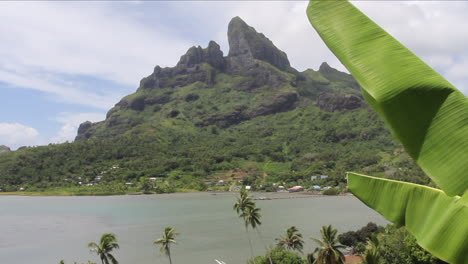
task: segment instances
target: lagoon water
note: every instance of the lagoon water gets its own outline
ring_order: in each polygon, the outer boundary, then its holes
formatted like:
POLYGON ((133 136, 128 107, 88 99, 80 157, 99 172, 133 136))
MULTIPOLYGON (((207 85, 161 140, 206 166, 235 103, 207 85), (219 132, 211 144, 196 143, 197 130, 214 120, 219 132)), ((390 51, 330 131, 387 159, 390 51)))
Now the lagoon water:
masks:
MULTIPOLYGON (((167 258, 152 244, 155 239, 160 238, 164 227, 173 225, 180 234, 177 245, 171 247, 173 263, 216 264, 215 259, 224 261, 228 264, 245 263, 250 256, 250 251, 242 220, 238 218, 232 208, 235 201, 235 194, 225 193, 214 195, 207 193, 178 194, 130 196, 84 197, 44 197, 0 196, 0 263, 17 264, 54 264, 64 259, 66 263, 84 263, 89 260, 100 264, 99 258, 91 253, 86 246, 89 241, 98 241, 102 233, 111 232, 117 235, 120 248, 114 254, 121 264, 141 264, 168 263, 167 258)), ((256 256, 265 252, 264 245, 274 245, 274 238, 281 236, 287 227, 295 225, 304 236, 306 253, 316 246, 310 237, 319 237, 321 226, 331 224, 341 232, 357 229, 371 221, 380 224, 388 223, 379 215, 352 196, 339 196, 319 197, 255 201, 262 211, 262 223, 260 230, 263 244, 255 231, 250 233, 256 256)), ((279 194, 271 194, 274 198, 279 194)))

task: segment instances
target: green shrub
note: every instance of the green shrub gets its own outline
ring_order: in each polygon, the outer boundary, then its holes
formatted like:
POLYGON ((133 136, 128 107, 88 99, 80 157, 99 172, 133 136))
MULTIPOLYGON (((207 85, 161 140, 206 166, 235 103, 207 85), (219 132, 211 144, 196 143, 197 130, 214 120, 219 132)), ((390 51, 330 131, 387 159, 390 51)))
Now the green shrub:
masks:
POLYGON ((330 188, 332 189, 325 190, 321 193, 324 195, 337 195, 341 193, 340 189, 336 188, 330 188))
POLYGON ((274 249, 270 251, 264 256, 258 256, 253 259, 248 261, 248 264, 270 264, 270 259, 268 258, 271 258, 271 262, 274 264, 304 264, 306 263, 299 254, 295 253, 291 251, 280 249, 274 249))

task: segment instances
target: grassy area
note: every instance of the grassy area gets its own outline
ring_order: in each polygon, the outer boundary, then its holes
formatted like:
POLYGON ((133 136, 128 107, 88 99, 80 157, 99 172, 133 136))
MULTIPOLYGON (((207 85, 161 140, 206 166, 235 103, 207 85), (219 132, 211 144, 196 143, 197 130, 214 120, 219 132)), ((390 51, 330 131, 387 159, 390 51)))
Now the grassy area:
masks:
POLYGON ((40 190, 22 191, 12 192, 0 192, 0 195, 8 195, 31 196, 94 196, 117 195, 130 194, 141 193, 138 189, 134 187, 124 188, 117 188, 111 185, 112 186, 92 186, 70 187, 65 187, 55 188, 40 190))
POLYGON ((75 192, 64 190, 49 190, 47 191, 41 191, 27 192, 23 191, 19 192, 0 192, 0 196, 12 195, 19 196, 105 196, 114 195, 135 194, 141 194, 141 192, 129 192, 131 191, 125 192, 75 192))
MULTIPOLYGON (((6 192, 0 192, 0 195, 7 196, 5 195, 26 196, 101 196, 116 195, 139 194, 144 194, 136 188, 130 188, 126 190, 114 190, 116 191, 108 190, 100 190, 96 188, 80 187, 71 187, 69 188, 61 188, 51 189, 40 191, 28 191, 6 192)), ((185 193, 200 192, 196 189, 184 188, 177 188, 175 192, 178 193, 185 193)))

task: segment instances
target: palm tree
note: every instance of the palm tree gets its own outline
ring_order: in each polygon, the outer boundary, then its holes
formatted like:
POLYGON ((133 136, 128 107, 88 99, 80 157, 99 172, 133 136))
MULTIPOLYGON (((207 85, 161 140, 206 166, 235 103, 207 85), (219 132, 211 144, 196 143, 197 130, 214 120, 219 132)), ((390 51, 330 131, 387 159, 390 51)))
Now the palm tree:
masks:
POLYGON ((363 264, 376 264, 380 263, 380 255, 377 249, 375 248, 368 248, 365 252, 363 256, 363 264))
POLYGON ((311 238, 321 246, 317 250, 316 264, 344 264, 344 257, 343 253, 338 249, 345 248, 345 246, 338 244, 338 240, 336 236, 338 231, 330 225, 328 226, 323 226, 321 230, 322 240, 317 239, 315 238, 311 238))
POLYGON ((115 234, 110 233, 107 233, 103 234, 100 240, 99 244, 92 242, 88 243, 88 247, 90 248, 92 252, 94 251, 100 257, 102 264, 107 264, 111 263, 114 264, 118 264, 118 262, 115 258, 110 252, 114 249, 118 249, 119 247, 115 234))
POLYGON ((381 258, 378 249, 379 242, 378 238, 375 235, 368 238, 367 243, 366 249, 363 256, 363 264, 377 264, 379 263, 381 258))
POLYGON ((237 199, 237 202, 234 204, 233 209, 242 217, 241 215, 245 212, 247 208, 254 207, 255 205, 256 204, 252 201, 252 197, 249 195, 247 190, 242 190, 240 191, 240 195, 237 199))
POLYGON ((255 229, 262 224, 260 220, 261 216, 260 212, 260 208, 256 207, 255 208, 255 204, 251 207, 247 207, 247 208, 241 215, 241 216, 244 220, 246 229, 248 229, 249 225, 252 229, 255 229))
POLYGON ((304 244, 302 234, 300 234, 298 230, 295 226, 290 226, 286 231, 286 236, 275 239, 278 241, 277 246, 280 248, 291 250, 296 250, 302 253, 302 251, 304 244))
POLYGON ((252 201, 252 197, 249 194, 247 190, 241 190, 240 193, 239 198, 238 196, 237 201, 234 205, 233 208, 237 213, 244 221, 246 231, 249 243, 252 259, 254 256, 252 243, 250 237, 248 233, 248 225, 245 218, 247 210, 248 210, 255 207, 255 203, 252 201))
POLYGON ((315 264, 315 260, 316 260, 314 253, 314 252, 307 254, 306 259, 306 263, 309 264, 315 264))
POLYGON ((160 244, 160 252, 163 253, 163 252, 168 256, 170 264, 172 264, 170 248, 171 244, 177 244, 175 238, 180 233, 177 233, 173 227, 166 227, 163 233, 163 237, 154 241, 154 244, 160 244))

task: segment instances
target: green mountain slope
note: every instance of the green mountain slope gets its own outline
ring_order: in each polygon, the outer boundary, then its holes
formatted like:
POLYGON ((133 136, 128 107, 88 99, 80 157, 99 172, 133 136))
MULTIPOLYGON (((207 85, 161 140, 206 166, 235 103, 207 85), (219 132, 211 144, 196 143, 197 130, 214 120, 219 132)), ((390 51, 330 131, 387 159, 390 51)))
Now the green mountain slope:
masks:
POLYGON ((0 188, 13 190, 22 184, 44 189, 51 186, 72 186, 79 183, 96 182, 96 177, 101 176, 100 182, 125 181, 137 181, 142 177, 165 177, 171 182, 192 188, 203 188, 202 182, 209 179, 237 180, 236 176, 250 177, 260 183, 279 181, 302 183, 309 180, 311 175, 329 175, 330 181, 343 182, 345 171, 356 170, 396 179, 403 179, 425 184, 430 182, 403 152, 401 146, 393 141, 383 124, 361 98, 359 86, 352 76, 332 68, 324 62, 317 71, 309 69, 301 73, 291 67, 286 54, 274 46, 269 39, 237 17, 232 19, 228 27, 229 53, 225 57, 218 44, 211 41, 207 48, 191 47, 174 68, 156 67, 151 75, 142 79, 136 92, 125 97, 109 111, 105 120, 97 123, 85 122, 80 126, 75 142, 23 149, 0 155, 0 188))

